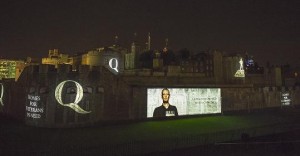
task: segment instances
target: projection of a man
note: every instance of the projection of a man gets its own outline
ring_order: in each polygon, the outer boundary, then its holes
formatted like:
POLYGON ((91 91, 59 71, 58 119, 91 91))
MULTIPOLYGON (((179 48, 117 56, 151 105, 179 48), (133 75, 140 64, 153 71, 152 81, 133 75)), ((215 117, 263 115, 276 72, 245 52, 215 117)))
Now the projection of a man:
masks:
POLYGON ((170 93, 168 89, 166 88, 165 87, 162 91, 162 94, 161 94, 163 102, 161 106, 155 108, 154 112, 153 113, 153 117, 161 117, 174 116, 178 116, 178 112, 176 106, 174 106, 169 103, 170 93))

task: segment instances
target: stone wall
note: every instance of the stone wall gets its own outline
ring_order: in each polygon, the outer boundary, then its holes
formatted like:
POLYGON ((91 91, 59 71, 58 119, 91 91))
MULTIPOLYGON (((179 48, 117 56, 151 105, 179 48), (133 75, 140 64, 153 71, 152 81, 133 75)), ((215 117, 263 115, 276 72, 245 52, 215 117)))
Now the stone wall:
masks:
MULTIPOLYGON (((100 67, 80 66, 78 71, 72 71, 71 65, 59 65, 57 69, 52 65, 41 65, 37 66, 30 66, 25 69, 19 81, 11 87, 12 92, 7 96, 11 97, 15 95, 18 97, 9 101, 8 108, 2 110, 6 113, 24 120, 26 124, 31 125, 47 127, 68 127, 86 125, 106 120, 114 120, 129 119, 129 114, 130 102, 132 93, 129 87, 126 87, 126 85, 119 76, 113 74, 104 67, 100 67)), ((6 82, 4 85, 8 85, 6 82)))
MULTIPOLYGON (((295 106, 300 105, 300 87, 254 87, 250 85, 214 85, 216 86, 208 85, 206 86, 200 85, 184 86, 176 84, 168 86, 170 88, 183 88, 181 87, 190 88, 221 88, 221 98, 222 112, 229 112, 242 111, 249 112, 253 111, 266 109, 271 108, 277 108, 288 107, 290 108, 295 106), (282 98, 282 92, 289 93, 291 101, 291 104, 288 106, 283 106, 281 102, 282 98)), ((131 109, 131 114, 132 118, 137 119, 141 119, 146 118, 147 114, 147 90, 148 86, 141 85, 133 87, 134 92, 133 101, 134 99, 133 106, 131 109)), ((156 86, 159 87, 163 87, 166 85, 156 86)), ((149 86, 150 88, 153 86, 149 86)))
POLYGON ((222 105, 223 111, 230 111, 245 110, 249 111, 259 109, 263 109, 275 107, 282 107, 282 102, 281 104, 282 97, 282 93, 287 91, 290 95, 291 101, 291 105, 289 106, 293 106, 300 105, 300 88, 298 87, 251 87, 249 88, 222 88, 222 105))
POLYGON ((3 100, 4 106, 0 106, 0 112, 18 119, 25 121, 26 124, 30 125, 46 127, 68 127, 89 125, 97 122, 119 120, 135 120, 146 119, 147 115, 147 88, 156 87, 181 88, 221 88, 222 108, 222 112, 235 111, 248 111, 250 112, 254 110, 281 107, 282 93, 288 93, 292 102, 289 107, 300 105, 300 87, 257 87, 250 84, 237 84, 233 85, 225 84, 216 84, 214 78, 204 77, 178 76, 166 76, 158 75, 154 76, 128 75, 116 75, 104 67, 100 67, 80 66, 77 71, 72 71, 71 65, 59 65, 57 69, 51 65, 27 66, 17 82, 9 81, 0 81, 4 88, 3 100))

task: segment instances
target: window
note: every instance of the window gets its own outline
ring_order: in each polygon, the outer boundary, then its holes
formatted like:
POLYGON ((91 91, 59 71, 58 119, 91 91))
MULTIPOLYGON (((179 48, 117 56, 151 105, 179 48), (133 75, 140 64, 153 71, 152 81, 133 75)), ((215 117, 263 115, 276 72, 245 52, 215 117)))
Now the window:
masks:
POLYGON ((104 88, 102 87, 97 87, 97 93, 104 93, 104 88))
POLYGON ((84 87, 83 90, 84 93, 87 93, 92 94, 93 92, 93 91, 92 87, 84 87))
POLYGON ((45 94, 49 92, 48 89, 48 87, 41 87, 39 91, 41 95, 42 94, 45 94))
POLYGON ((29 90, 30 95, 31 94, 35 92, 35 87, 30 87, 29 90))
POLYGON ((67 94, 75 94, 76 92, 76 88, 74 87, 70 87, 68 88, 67 89, 67 94))

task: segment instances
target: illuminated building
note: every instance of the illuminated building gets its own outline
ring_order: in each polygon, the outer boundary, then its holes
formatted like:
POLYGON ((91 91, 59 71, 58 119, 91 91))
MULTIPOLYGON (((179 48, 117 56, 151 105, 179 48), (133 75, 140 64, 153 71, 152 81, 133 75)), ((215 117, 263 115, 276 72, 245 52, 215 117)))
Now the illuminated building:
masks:
MULTIPOLYGON (((148 40, 146 44, 147 45, 145 49, 143 49, 141 45, 134 39, 134 40, 131 45, 131 49, 130 53, 126 53, 125 56, 125 70, 129 70, 136 69, 140 68, 139 56, 141 55, 143 51, 150 51, 151 45, 151 41, 150 32, 148 35, 148 40)), ((136 32, 134 36, 136 39, 136 32)))
POLYGON ((101 56, 102 58, 101 51, 96 49, 95 50, 91 50, 82 55, 82 57, 81 64, 83 65, 96 66, 100 66, 101 64, 101 56))
POLYGON ((147 44, 147 46, 146 50, 149 50, 147 51, 151 50, 151 40, 150 31, 148 34, 148 40, 146 44, 147 44))
POLYGON ((211 53, 207 52, 200 52, 194 55, 193 55, 186 59, 181 59, 180 64, 181 68, 181 72, 186 73, 201 73, 207 77, 212 77, 214 73, 213 72, 213 56, 211 53))
POLYGON ((107 67, 109 70, 113 69, 112 72, 116 72, 115 71, 123 73, 122 72, 124 71, 124 67, 125 63, 124 64, 125 56, 126 52, 127 54, 127 49, 120 47, 122 46, 116 45, 112 45, 114 46, 109 47, 103 51, 103 56, 102 63, 103 61, 103 66, 107 67))
MULTIPOLYGON (((88 65, 90 68, 94 66, 104 66, 108 68, 109 70, 113 69, 112 71, 117 73, 125 71, 124 70, 124 62, 125 54, 127 53, 127 49, 123 48, 118 45, 115 44, 115 45, 107 47, 103 47, 94 49, 82 54, 81 56, 82 60, 81 61, 81 65, 88 65)), ((80 58, 80 56, 76 56, 76 58, 80 58)))
POLYGON ((164 46, 163 51, 165 54, 168 50, 168 38, 166 38, 165 41, 165 48, 164 46))
POLYGON ((79 69, 79 67, 82 63, 82 58, 85 53, 77 53, 75 54, 71 56, 70 57, 71 61, 72 59, 72 70, 75 71, 79 69))
POLYGON ((26 66, 33 65, 37 65, 41 64, 41 59, 39 58, 27 57, 26 60, 26 66))
POLYGON ((157 50, 154 51, 153 66, 153 70, 160 71, 163 69, 163 59, 161 57, 161 53, 157 50))
POLYGON ((138 56, 140 55, 143 50, 141 46, 135 41, 131 44, 131 52, 126 54, 125 55, 125 69, 128 70, 133 69, 137 69, 139 66, 138 56))
POLYGON ((15 81, 17 81, 22 72, 25 67, 25 62, 23 61, 10 60, 0 59, 0 79, 15 79, 15 81))
POLYGON ((236 74, 240 69, 241 64, 240 66, 241 55, 237 54, 232 54, 234 55, 227 55, 223 57, 223 70, 224 78, 225 82, 230 83, 237 83, 237 77, 235 76, 236 74))
POLYGON ((49 127, 66 127, 83 126, 97 122, 113 120, 137 120, 153 117, 153 110, 161 104, 161 90, 169 87, 171 96, 170 104, 175 104, 178 109, 179 115, 190 115, 213 114, 229 111, 251 110, 300 104, 300 87, 283 86, 282 71, 280 67, 267 68, 263 74, 259 73, 239 75, 240 70, 244 72, 246 60, 243 56, 238 54, 226 55, 217 50, 202 51, 193 55, 186 49, 179 51, 181 55, 177 56, 170 49, 166 39, 166 45, 161 51, 155 50, 150 50, 150 34, 148 40, 148 45, 144 51, 136 41, 132 42, 130 53, 116 43, 112 46, 97 48, 77 54, 70 58, 65 55, 60 55, 57 50, 50 50, 48 59, 44 60, 43 64, 27 66, 14 86, 4 81, 0 81, 1 99, 0 105, 7 107, 8 114, 17 113, 29 125, 49 127), (18 98, 7 98, 14 96, 18 98))
MULTIPOLYGON (((24 85, 17 85, 14 87, 19 87, 16 91, 19 98, 11 99, 14 103, 23 104, 25 107, 18 107, 20 113, 22 109, 24 114, 18 115, 25 117, 25 122, 29 125, 53 127, 66 127, 81 126, 100 121, 111 120, 142 119, 150 117, 155 107, 159 106, 161 102, 160 90, 165 87, 170 88, 172 101, 171 99, 170 103, 175 104, 178 109, 179 114, 183 115, 220 113, 226 111, 248 110, 268 108, 271 107, 281 107, 281 105, 291 105, 300 104, 300 88, 283 87, 274 85, 266 86, 256 86, 252 84, 231 84, 227 82, 218 83, 214 77, 199 76, 195 73, 187 75, 180 73, 176 75, 163 74, 155 73, 147 75, 144 73, 137 73, 135 76, 120 74, 116 76, 114 72, 108 68, 104 66, 97 68, 87 68, 87 70, 72 71, 64 69, 70 69, 71 65, 58 66, 57 70, 51 70, 50 65, 41 65, 37 66, 30 66, 24 70, 18 83, 24 85)), ((81 64, 79 68, 84 68, 88 66, 81 64)), ((5 88, 6 82, 1 82, 5 88)), ((9 106, 9 102, 3 101, 9 106)))
POLYGON ((42 64, 56 65, 55 66, 55 68, 57 68, 59 64, 72 64, 71 59, 70 60, 67 54, 60 54, 58 50, 59 49, 52 49, 54 50, 49 50, 48 57, 46 58, 42 58, 42 64))

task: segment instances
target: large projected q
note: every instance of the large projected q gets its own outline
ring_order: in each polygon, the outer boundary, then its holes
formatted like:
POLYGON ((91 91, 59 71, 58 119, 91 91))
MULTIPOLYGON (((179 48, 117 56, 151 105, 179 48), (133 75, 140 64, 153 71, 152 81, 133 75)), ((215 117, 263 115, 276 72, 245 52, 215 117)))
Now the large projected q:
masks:
MULTIPOLYGON (((176 107, 178 115, 180 116, 183 115, 209 114, 221 113, 221 90, 218 88, 167 88, 169 92, 168 102, 171 106, 176 107)), ((163 108, 165 102, 164 97, 165 96, 163 90, 166 90, 163 88, 147 88, 147 117, 151 117, 156 116, 157 109, 164 110, 163 108)), ((166 107, 165 116, 173 116, 169 114, 167 109, 170 109, 166 107)))
POLYGON ((0 83, 1 88, 0 86, 1 89, 0 94, 0 103, 3 107, 4 106, 3 101, 4 87, 2 83, 0 83))
POLYGON ((117 72, 119 72, 118 67, 118 60, 115 58, 111 58, 109 61, 109 67, 113 70, 117 72))
POLYGON ((55 92, 55 97, 58 103, 63 106, 68 107, 69 107, 78 113, 83 114, 91 113, 91 111, 87 111, 82 109, 78 104, 82 99, 83 97, 83 89, 81 85, 77 82, 72 80, 67 80, 62 82, 56 87, 55 92), (72 103, 70 103, 64 104, 62 100, 62 94, 63 88, 66 82, 71 82, 75 83, 77 90, 76 89, 76 94, 75 101, 72 103))

